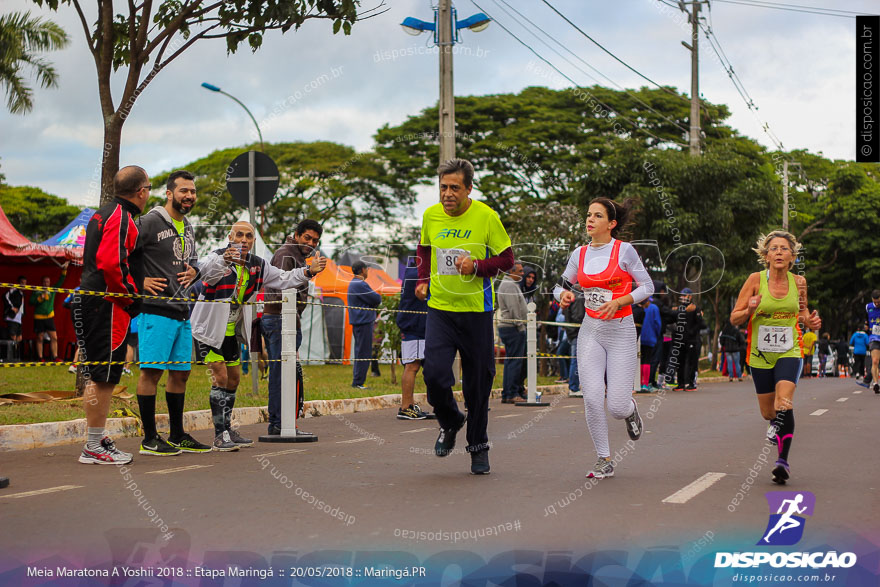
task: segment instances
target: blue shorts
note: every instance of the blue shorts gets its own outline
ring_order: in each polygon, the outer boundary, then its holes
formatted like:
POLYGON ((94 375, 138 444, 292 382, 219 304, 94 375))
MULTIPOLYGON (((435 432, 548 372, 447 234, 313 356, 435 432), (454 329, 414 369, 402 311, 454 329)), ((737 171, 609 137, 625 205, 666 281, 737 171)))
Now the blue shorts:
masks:
POLYGON ((757 394, 765 394, 775 392, 777 382, 782 381, 789 381, 797 385, 802 370, 803 359, 794 357, 786 357, 777 359, 774 367, 767 369, 751 367, 751 373, 755 388, 757 394))
POLYGON ((191 371, 192 343, 191 324, 189 320, 181 321, 154 314, 143 313, 139 317, 138 331, 139 345, 139 360, 143 362, 182 362, 178 364, 158 365, 140 363, 140 369, 146 368, 164 370, 191 371))

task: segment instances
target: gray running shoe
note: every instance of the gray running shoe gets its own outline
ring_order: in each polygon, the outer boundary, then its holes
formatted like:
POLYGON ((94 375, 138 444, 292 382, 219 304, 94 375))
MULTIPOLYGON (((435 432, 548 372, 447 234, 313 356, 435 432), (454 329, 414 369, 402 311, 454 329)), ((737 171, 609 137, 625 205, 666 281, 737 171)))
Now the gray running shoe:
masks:
POLYGON ((132 459, 132 454, 121 451, 117 449, 111 438, 104 436, 97 447, 92 446, 88 443, 85 445, 79 458, 79 463, 90 464, 119 465, 131 463, 132 459))
POLYGON ((587 472, 586 478, 594 478, 601 479, 609 477, 613 477, 614 473, 612 461, 601 458, 599 458, 591 471, 587 472))
POLYGON ((253 446, 253 440, 246 438, 242 437, 235 429, 231 429, 228 431, 231 441, 238 446, 253 446))
POLYGON ((231 439, 229 431, 224 431, 223 433, 215 437, 213 444, 213 450, 218 451, 225 452, 238 451, 240 447, 234 443, 231 439))
POLYGON ((634 408, 633 412, 629 417, 625 418, 627 433, 632 440, 638 440, 643 432, 643 423, 638 411, 637 404, 633 399, 634 408))

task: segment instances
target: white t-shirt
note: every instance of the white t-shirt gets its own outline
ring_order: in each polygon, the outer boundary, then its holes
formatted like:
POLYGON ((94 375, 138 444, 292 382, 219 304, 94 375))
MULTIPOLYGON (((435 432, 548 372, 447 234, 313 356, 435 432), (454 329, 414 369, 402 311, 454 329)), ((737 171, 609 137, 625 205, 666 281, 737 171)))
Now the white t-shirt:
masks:
MULTIPOLYGON (((642 302, 654 293, 653 281, 644 266, 635 249, 630 243, 621 241, 618 256, 618 266, 633 278, 635 287, 631 293, 634 305, 642 302)), ((608 243, 595 247, 587 244, 587 251, 584 257, 584 273, 591 275, 602 273, 608 266, 615 239, 613 239, 608 243)), ((571 284, 577 285, 577 275, 581 252, 584 247, 578 247, 571 254, 563 275, 571 284)), ((554 295, 558 301, 563 289, 559 284, 554 289, 554 295)))

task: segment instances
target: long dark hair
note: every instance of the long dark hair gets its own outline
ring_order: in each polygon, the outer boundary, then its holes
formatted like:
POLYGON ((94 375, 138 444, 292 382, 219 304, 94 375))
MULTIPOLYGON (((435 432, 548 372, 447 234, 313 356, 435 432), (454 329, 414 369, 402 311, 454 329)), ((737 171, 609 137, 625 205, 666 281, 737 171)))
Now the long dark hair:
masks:
POLYGON ((605 208, 609 218, 609 221, 616 220, 617 224, 611 231, 611 235, 614 239, 619 237, 632 214, 633 202, 631 198, 627 198, 622 203, 603 197, 592 199, 588 206, 597 203, 601 205, 605 208))

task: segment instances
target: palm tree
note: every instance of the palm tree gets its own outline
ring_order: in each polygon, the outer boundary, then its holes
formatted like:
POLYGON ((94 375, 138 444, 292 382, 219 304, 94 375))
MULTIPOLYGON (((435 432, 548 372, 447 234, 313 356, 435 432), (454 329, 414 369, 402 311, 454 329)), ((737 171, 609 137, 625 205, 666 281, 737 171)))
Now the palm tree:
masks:
POLYGON ((29 12, 16 12, 0 16, 0 87, 5 88, 7 109, 14 114, 25 114, 33 109, 33 91, 19 71, 26 66, 32 69, 36 79, 43 88, 58 87, 58 74, 49 62, 35 54, 39 52, 61 49, 69 44, 69 38, 65 31, 54 22, 37 17, 31 17, 29 12))

